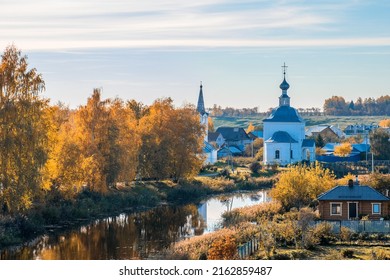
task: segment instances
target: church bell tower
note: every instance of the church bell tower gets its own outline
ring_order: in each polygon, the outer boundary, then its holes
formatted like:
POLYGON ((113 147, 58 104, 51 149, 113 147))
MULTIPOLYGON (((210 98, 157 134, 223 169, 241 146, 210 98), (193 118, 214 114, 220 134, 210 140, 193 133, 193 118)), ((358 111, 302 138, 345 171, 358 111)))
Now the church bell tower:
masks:
POLYGON ((205 140, 207 143, 208 139, 208 114, 205 109, 203 94, 203 86, 201 81, 200 85, 200 89, 197 106, 197 110, 200 115, 200 122, 205 128, 205 140))

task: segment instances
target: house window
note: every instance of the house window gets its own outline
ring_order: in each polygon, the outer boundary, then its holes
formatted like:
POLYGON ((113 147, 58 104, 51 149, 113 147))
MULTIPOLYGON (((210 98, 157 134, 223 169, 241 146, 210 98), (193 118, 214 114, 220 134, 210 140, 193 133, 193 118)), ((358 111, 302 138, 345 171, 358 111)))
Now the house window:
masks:
POLYGON ((275 152, 275 159, 279 159, 280 157, 280 152, 281 151, 277 150, 275 152))
POLYGON ((293 150, 290 150, 290 159, 294 158, 293 157, 293 150))
POLYGON ((330 214, 333 215, 342 215, 342 203, 331 203, 330 206, 330 214))
POLYGON ((381 214, 381 204, 379 203, 372 203, 372 214, 381 214))

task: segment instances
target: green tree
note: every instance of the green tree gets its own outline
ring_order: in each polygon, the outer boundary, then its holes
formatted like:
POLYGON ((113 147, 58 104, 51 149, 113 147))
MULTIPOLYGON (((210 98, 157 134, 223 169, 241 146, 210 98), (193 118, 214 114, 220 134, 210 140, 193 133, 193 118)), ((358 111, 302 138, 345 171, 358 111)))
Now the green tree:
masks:
POLYGON ((4 209, 12 213, 25 210, 30 208, 35 198, 39 197, 41 190, 41 170, 46 161, 48 136, 47 138, 48 124, 45 112, 49 101, 38 96, 44 89, 44 81, 35 68, 29 69, 26 56, 22 56, 21 51, 12 45, 6 48, 2 56, 0 67, 0 185, 0 202, 4 209))
POLYGON ((371 150, 374 154, 376 159, 382 160, 386 160, 390 159, 390 133, 385 129, 381 128, 377 129, 372 133, 370 135, 371 150))
POLYGON ((315 139, 315 143, 316 147, 322 148, 323 146, 324 148, 325 143, 323 138, 322 138, 321 134, 318 134, 316 138, 315 139))

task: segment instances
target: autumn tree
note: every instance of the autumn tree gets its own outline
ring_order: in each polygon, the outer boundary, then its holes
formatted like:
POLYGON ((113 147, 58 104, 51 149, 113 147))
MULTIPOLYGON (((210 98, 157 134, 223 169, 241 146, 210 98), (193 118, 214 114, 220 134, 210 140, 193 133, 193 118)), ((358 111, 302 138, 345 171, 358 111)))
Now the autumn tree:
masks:
POLYGON ((246 130, 246 133, 249 133, 255 130, 255 126, 251 123, 253 122, 250 122, 246 130))
POLYGON ((145 116, 149 113, 149 107, 145 105, 141 102, 137 102, 137 101, 133 99, 126 102, 126 108, 128 108, 132 113, 133 117, 137 120, 137 124, 138 124, 140 119, 145 116))
POLYGON ((46 148, 47 142, 47 125, 45 113, 49 101, 39 96, 45 85, 41 75, 35 68, 29 69, 26 56, 22 56, 21 51, 12 45, 6 48, 2 56, 0 67, 0 185, 0 202, 3 209, 13 213, 30 208, 35 198, 39 196, 41 188, 41 168, 45 164, 47 152, 46 148))
POLYGON ((319 163, 308 166, 304 165, 298 165, 289 167, 287 171, 283 172, 280 176, 279 180, 269 194, 273 197, 272 198, 279 202, 287 209, 294 207, 301 208, 309 205, 312 201, 316 199, 318 195, 330 189, 335 186, 335 177, 328 169, 324 169, 319 163))
MULTIPOLYGON (((43 187, 45 190, 49 190, 52 188, 58 188, 60 185, 60 163, 65 157, 69 155, 72 151, 66 151, 66 153, 61 154, 61 150, 63 147, 65 139, 69 139, 70 128, 64 126, 69 121, 71 113, 70 109, 61 103, 56 104, 58 105, 51 106, 47 108, 45 114, 48 121, 48 137, 50 140, 47 145, 47 160, 42 170, 42 177, 43 187)), ((75 164, 70 164, 72 165, 65 167, 70 168, 75 164)), ((71 172, 73 173, 73 169, 71 172)))
POLYGON ((118 158, 118 162, 120 166, 118 173, 116 177, 116 181, 123 182, 128 182, 135 179, 138 166, 138 156, 141 143, 140 142, 140 135, 138 131, 139 120, 146 115, 148 111, 148 107, 142 104, 140 114, 136 114, 129 103, 124 104, 123 100, 115 99, 110 107, 110 115, 111 121, 115 123, 115 127, 118 129, 118 136, 116 139, 116 149, 120 149, 115 153, 118 158))
POLYGON ((208 131, 211 132, 215 132, 215 128, 213 119, 209 116, 208 119, 208 131))
POLYGON ((170 162, 169 161, 170 169, 170 176, 176 181, 182 178, 189 178, 195 176, 199 171, 203 163, 203 158, 201 157, 204 141, 202 136, 203 128, 199 121, 198 113, 196 111, 194 107, 188 106, 176 109, 171 112, 170 120, 168 127, 169 135, 171 135, 169 150, 170 162))
POLYGON ((262 151, 264 144, 264 140, 261 138, 257 138, 253 140, 253 144, 245 146, 245 155, 248 156, 252 156, 252 155, 257 158, 257 159, 262 158, 263 154, 263 149, 262 151))
POLYGON ((351 152, 352 151, 352 147, 350 143, 346 142, 345 143, 341 143, 340 145, 335 146, 334 151, 334 155, 344 157, 348 156, 351 152))
POLYGON ((200 155, 202 151, 204 130, 199 121, 195 108, 190 107, 186 107, 175 109, 172 103, 172 99, 158 99, 150 106, 149 114, 140 120, 140 130, 141 144, 139 154, 139 175, 144 178, 152 178, 159 179, 172 178, 176 180, 194 175, 199 169, 203 161, 200 155))
POLYGON ((385 128, 389 128, 390 126, 390 119, 384 119, 379 122, 379 126, 385 128))
POLYGON ((140 120, 139 129, 141 140, 141 144, 139 154, 139 162, 137 174, 139 177, 144 178, 163 179, 169 177, 169 141, 170 135, 167 127, 170 118, 169 117, 173 110, 172 99, 158 99, 149 108, 149 113, 140 120))
POLYGON ((76 139, 81 150, 81 168, 85 183, 88 187, 95 191, 102 192, 106 191, 107 187, 117 181, 121 169, 120 160, 121 151, 119 143, 120 130, 118 124, 112 116, 110 108, 112 100, 102 100, 100 90, 95 89, 92 95, 88 100, 86 105, 79 108, 75 116, 76 139))
POLYGON ((333 96, 330 98, 325 100, 323 108, 326 115, 349 115, 348 106, 346 103, 344 98, 339 96, 333 96))

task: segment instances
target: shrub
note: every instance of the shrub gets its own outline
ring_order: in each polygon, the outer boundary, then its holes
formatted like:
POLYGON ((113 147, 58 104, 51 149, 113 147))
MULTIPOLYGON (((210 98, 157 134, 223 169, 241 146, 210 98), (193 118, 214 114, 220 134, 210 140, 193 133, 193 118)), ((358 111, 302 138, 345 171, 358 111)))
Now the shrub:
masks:
POLYGON ((261 169, 262 169, 262 165, 257 161, 252 162, 249 166, 249 170, 250 169, 252 173, 254 173, 258 174, 261 169))
POLYGON ((179 259, 184 259, 197 260, 201 259, 208 258, 208 252, 212 245, 214 241, 222 236, 235 236, 235 231, 231 229, 222 229, 215 232, 204 235, 192 237, 192 238, 181 241, 177 243, 171 248, 170 253, 175 256, 179 259))
POLYGON ((342 253, 343 258, 349 258, 349 259, 354 257, 354 251, 349 249, 344 249, 346 250, 342 250, 341 255, 342 253))
POLYGON ((258 205, 244 207, 232 210, 223 214, 224 222, 225 225, 230 225, 237 224, 244 221, 250 222, 254 222, 258 220, 263 218, 270 219, 276 214, 281 213, 282 209, 281 204, 277 202, 265 202, 267 203, 256 204, 258 205))
POLYGON ((346 242, 350 242, 352 238, 353 234, 353 230, 352 232, 349 228, 345 227, 342 226, 340 230, 340 232, 339 236, 341 240, 342 241, 346 242))
POLYGON ((335 240, 335 237, 332 231, 332 225, 328 223, 324 222, 323 223, 317 224, 313 229, 313 234, 317 239, 319 244, 324 245, 326 245, 335 240))
POLYGON ((207 253, 207 259, 212 260, 230 260, 237 259, 237 246, 236 239, 233 237, 229 235, 223 235, 215 239, 211 245, 211 246, 207 253))
POLYGON ((376 248, 377 249, 372 250, 371 252, 371 256, 373 260, 390 260, 390 257, 385 250, 376 248))
POLYGON ((314 231, 315 230, 309 230, 311 231, 306 231, 302 236, 302 247, 306 249, 314 249, 316 245, 317 245, 320 243, 320 239, 314 231))

